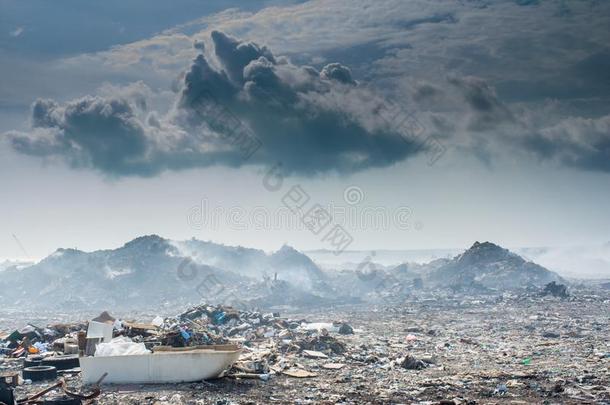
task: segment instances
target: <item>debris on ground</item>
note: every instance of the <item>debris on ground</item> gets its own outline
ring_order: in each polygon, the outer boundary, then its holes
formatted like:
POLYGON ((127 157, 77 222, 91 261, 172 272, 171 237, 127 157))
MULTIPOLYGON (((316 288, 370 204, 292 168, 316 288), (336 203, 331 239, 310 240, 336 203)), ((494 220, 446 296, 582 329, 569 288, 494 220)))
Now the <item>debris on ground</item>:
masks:
POLYGON ((558 283, 553 281, 545 285, 541 295, 551 295, 554 297, 565 298, 569 297, 568 289, 566 285, 558 283))
MULTIPOLYGON (((306 313, 244 310, 218 305, 199 305, 171 316, 162 316, 158 310, 131 320, 116 318, 107 313, 95 321, 112 326, 112 339, 87 337, 87 322, 65 322, 42 327, 40 320, 0 335, 0 369, 7 377, 4 384, 0 381, 0 398, 30 398, 63 380, 69 392, 92 392, 83 383, 79 360, 93 340, 100 339, 93 349, 107 343, 134 344, 147 351, 190 350, 212 345, 240 345, 239 358, 216 379, 186 383, 105 385, 96 399, 96 404, 190 404, 343 403, 347 404, 382 403, 442 403, 467 404, 506 401, 513 403, 610 403, 610 343, 606 335, 610 324, 607 314, 610 297, 605 290, 573 292, 569 300, 540 295, 540 290, 479 294, 442 291, 423 291, 399 304, 376 306, 365 304, 315 310, 306 313), (24 379, 24 367, 47 366, 56 367, 57 376, 49 380, 24 379), (79 355, 65 355, 74 345, 78 347, 79 355), (10 373, 17 379, 11 385, 10 373)), ((59 384, 42 399, 67 395, 59 384)))
POLYGON ((429 365, 427 363, 423 361, 418 359, 411 355, 407 355, 403 360, 399 362, 400 366, 406 369, 413 370, 420 370, 425 368, 429 365))

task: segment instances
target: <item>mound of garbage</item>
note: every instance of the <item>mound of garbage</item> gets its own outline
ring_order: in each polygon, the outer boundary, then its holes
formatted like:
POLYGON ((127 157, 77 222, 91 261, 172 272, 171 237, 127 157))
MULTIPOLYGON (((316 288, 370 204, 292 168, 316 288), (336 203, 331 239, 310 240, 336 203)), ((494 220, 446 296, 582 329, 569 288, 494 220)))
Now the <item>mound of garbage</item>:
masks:
POLYGON ((239 347, 243 355, 228 371, 228 376, 237 374, 242 378, 258 378, 271 372, 280 373, 294 365, 288 359, 298 355, 320 358, 328 358, 345 354, 348 347, 337 336, 354 334, 354 330, 349 324, 342 322, 311 323, 304 319, 281 318, 279 313, 239 310, 229 306, 205 304, 193 307, 177 315, 163 318, 158 316, 147 323, 116 319, 106 312, 86 323, 58 324, 40 328, 30 324, 0 339, 0 353, 11 358, 25 358, 27 363, 35 361, 43 365, 59 356, 70 356, 78 362, 78 356, 108 357, 142 355, 163 350, 198 349, 222 345, 239 347))
POLYGON ((547 283, 554 282, 560 283, 564 280, 555 273, 541 266, 526 260, 518 255, 490 242, 479 243, 475 242, 472 247, 429 273, 427 277, 428 284, 456 288, 466 288, 470 287, 499 290, 507 290, 520 289, 528 287, 544 287, 547 283))

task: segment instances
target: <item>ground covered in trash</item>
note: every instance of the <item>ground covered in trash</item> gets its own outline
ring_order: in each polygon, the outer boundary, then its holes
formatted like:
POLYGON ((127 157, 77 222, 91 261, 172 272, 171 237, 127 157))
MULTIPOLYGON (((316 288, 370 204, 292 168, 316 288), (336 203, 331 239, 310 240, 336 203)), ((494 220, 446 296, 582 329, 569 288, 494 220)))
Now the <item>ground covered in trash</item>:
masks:
MULTIPOLYGON (((244 318, 236 318, 218 335, 191 335, 200 339, 223 340, 222 335, 241 342, 245 348, 239 363, 222 378, 197 383, 162 385, 103 385, 101 395, 93 404, 203 404, 416 403, 474 404, 491 403, 610 403, 610 374, 609 295, 583 293, 566 299, 525 294, 519 295, 473 297, 455 295, 421 298, 398 305, 356 306, 270 316, 261 322, 247 322, 250 328, 242 327, 244 318)), ((24 397, 51 384, 21 384, 16 390, 17 397, 24 397)), ((23 359, 0 359, 1 371, 20 370, 23 359)), ((87 391, 87 387, 81 387, 78 373, 65 376, 69 385, 80 391, 87 391)), ((151 336, 140 339, 146 341, 155 338, 151 336)))

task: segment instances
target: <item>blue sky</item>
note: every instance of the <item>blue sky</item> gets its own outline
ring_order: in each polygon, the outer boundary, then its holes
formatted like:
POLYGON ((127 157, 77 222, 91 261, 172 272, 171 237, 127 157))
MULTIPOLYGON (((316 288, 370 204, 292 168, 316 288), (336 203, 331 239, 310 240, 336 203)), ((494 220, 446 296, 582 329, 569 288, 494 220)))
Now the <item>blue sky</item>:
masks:
POLYGON ((356 186, 363 193, 357 209, 409 210, 409 227, 394 226, 381 230, 347 224, 357 249, 391 249, 467 247, 475 240, 489 240, 509 246, 598 244, 610 240, 607 202, 610 197, 610 4, 597 1, 378 1, 182 1, 176 2, 0 1, 0 206, 0 257, 25 257, 11 235, 18 235, 30 257, 43 257, 59 247, 76 247, 87 250, 114 247, 140 234, 155 233, 175 239, 194 237, 273 250, 287 243, 302 249, 326 248, 320 237, 305 229, 241 227, 226 223, 216 227, 192 227, 187 215, 203 202, 221 208, 238 207, 251 216, 258 208, 273 212, 282 208, 282 196, 292 185, 300 185, 319 205, 344 204, 345 188, 356 186), (226 143, 231 120, 210 115, 211 97, 233 115, 262 146, 246 159, 236 143, 226 143), (379 110, 393 105, 422 127, 416 138, 404 136, 396 122, 388 122, 379 110), (284 189, 270 192, 262 183, 266 172, 281 161, 284 189), (430 160, 439 144, 443 152, 431 165, 430 160))

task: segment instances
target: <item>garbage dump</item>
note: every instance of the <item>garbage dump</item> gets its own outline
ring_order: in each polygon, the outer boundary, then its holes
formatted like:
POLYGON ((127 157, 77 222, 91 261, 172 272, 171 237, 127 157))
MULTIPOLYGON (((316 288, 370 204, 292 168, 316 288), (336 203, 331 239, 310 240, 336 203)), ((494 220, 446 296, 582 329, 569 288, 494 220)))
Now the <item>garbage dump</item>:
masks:
POLYGON ((283 314, 269 311, 243 310, 221 305, 199 305, 170 316, 152 313, 137 320, 107 319, 41 327, 31 325, 2 335, 0 369, 16 377, 14 384, 0 389, 1 398, 33 398, 44 389, 55 386, 49 398, 68 395, 64 390, 74 393, 100 392, 95 404, 137 404, 344 403, 418 403, 471 404, 507 400, 515 403, 608 403, 610 399, 610 343, 606 333, 610 324, 607 314, 610 296, 601 290, 574 289, 568 300, 550 295, 541 295, 538 290, 475 295, 445 291, 422 292, 398 305, 362 305, 283 314), (57 369, 44 379, 32 378, 24 368, 49 365, 57 369), (74 343, 78 346, 78 355, 63 354, 74 343), (107 336, 108 327, 101 327, 93 322, 111 325, 112 337, 107 336), (96 342, 91 355, 86 355, 87 347, 96 342))

